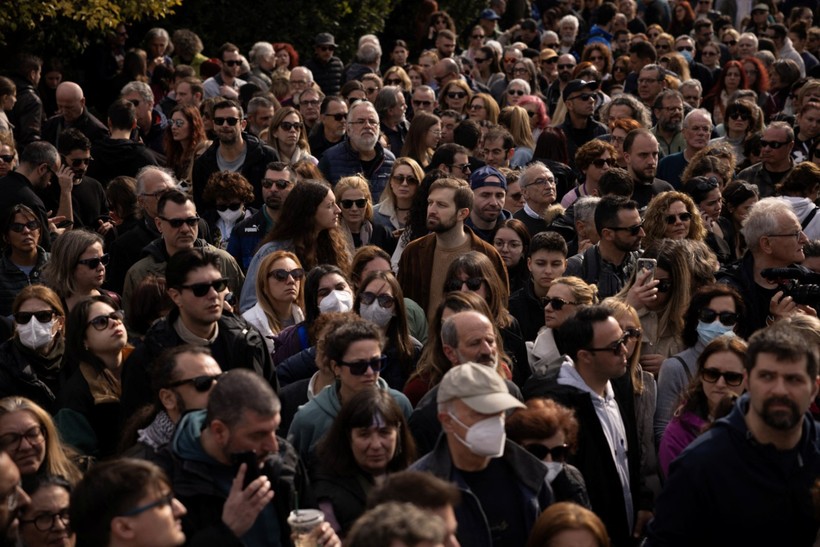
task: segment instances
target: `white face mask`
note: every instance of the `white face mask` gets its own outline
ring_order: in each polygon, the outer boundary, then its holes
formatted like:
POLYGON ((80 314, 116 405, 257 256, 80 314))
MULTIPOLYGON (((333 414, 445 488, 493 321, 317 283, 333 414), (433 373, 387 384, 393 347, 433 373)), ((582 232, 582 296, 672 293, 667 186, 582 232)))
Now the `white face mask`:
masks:
POLYGON ((455 438, 470 450, 474 454, 485 457, 495 458, 503 455, 506 436, 504 426, 505 422, 505 418, 503 413, 496 416, 492 416, 476 423, 469 427, 464 424, 451 412, 449 412, 450 417, 456 422, 467 429, 466 439, 462 439, 459 435, 454 433, 455 438))
POLYGON ((342 290, 334 290, 324 297, 318 305, 320 312, 324 313, 333 312, 347 312, 351 310, 353 305, 353 296, 350 292, 342 290))
POLYGON ((243 217, 245 211, 241 206, 238 210, 234 211, 230 209, 226 209, 225 211, 217 211, 219 215, 222 220, 229 224, 233 224, 241 218, 243 217))
POLYGON ((49 344, 53 338, 53 327, 55 323, 53 319, 45 323, 41 323, 33 316, 27 324, 22 325, 18 324, 16 328, 19 339, 22 345, 32 350, 37 350, 49 344))
POLYGON ((361 318, 371 322, 382 328, 387 326, 395 314, 395 305, 390 308, 382 308, 377 299, 369 305, 361 304, 360 307, 359 314, 361 318))

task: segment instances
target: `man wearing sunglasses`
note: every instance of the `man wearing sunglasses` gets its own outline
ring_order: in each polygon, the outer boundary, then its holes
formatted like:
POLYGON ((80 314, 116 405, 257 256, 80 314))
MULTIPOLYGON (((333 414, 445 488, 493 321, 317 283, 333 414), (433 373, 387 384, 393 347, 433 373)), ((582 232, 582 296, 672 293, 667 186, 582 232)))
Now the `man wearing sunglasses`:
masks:
POLYGON ((334 95, 323 98, 319 110, 319 120, 315 129, 310 133, 309 140, 311 154, 320 160, 326 150, 342 141, 346 133, 346 123, 348 108, 346 101, 341 96, 334 95))
POLYGON ((645 525, 651 516, 652 496, 644 484, 640 469, 641 453, 631 391, 621 382, 612 382, 627 372, 627 345, 630 339, 609 310, 601 306, 583 306, 556 330, 555 339, 564 360, 559 367, 552 367, 542 376, 532 376, 523 389, 526 398, 547 397, 573 410, 583 435, 579 436, 577 451, 566 460, 583 473, 593 511, 601 518, 614 545, 632 545, 633 537, 640 538, 645 525))
POLYGON ((745 360, 748 392, 740 397, 727 416, 717 421, 672 463, 669 475, 656 504, 656 515, 648 527, 648 546, 674 545, 813 545, 817 536, 818 524, 811 494, 820 470, 819 436, 817 426, 808 411, 818 392, 818 357, 816 344, 800 334, 788 321, 778 322, 750 337, 745 360), (715 519, 731 518, 732 526, 703 527, 695 524, 705 515, 715 519))
POLYGON ((77 129, 70 128, 61 133, 58 148, 64 164, 72 171, 72 184, 66 186, 67 192, 58 185, 51 185, 41 194, 48 210, 57 210, 61 199, 69 199, 72 204, 74 227, 81 227, 96 231, 104 236, 113 226, 107 219, 103 218, 109 216, 108 201, 103 186, 95 179, 87 176, 87 170, 92 161, 91 150, 91 143, 87 137, 77 129))
POLYGON ((61 82, 56 89, 56 99, 58 110, 58 114, 48 119, 43 125, 42 138, 59 148, 59 136, 65 129, 72 128, 79 130, 93 143, 97 142, 109 135, 108 129, 104 123, 87 111, 83 89, 77 84, 73 82, 61 82))
POLYGON ((241 317, 225 311, 225 300, 229 290, 234 290, 230 281, 223 271, 225 261, 222 255, 204 249, 187 249, 171 256, 163 272, 166 279, 167 293, 174 305, 168 315, 155 323, 146 334, 142 345, 135 349, 123 367, 123 386, 122 405, 129 412, 151 402, 153 395, 149 378, 150 367, 164 350, 187 344, 208 348, 221 370, 250 369, 261 375, 277 389, 278 385, 267 347, 260 334, 241 317))
POLYGON ((682 123, 682 129, 680 134, 685 144, 684 148, 679 152, 667 155, 660 160, 657 171, 658 178, 668 182, 674 187, 679 188, 681 184, 681 175, 695 154, 707 146, 710 140, 713 127, 711 116, 706 109, 694 109, 685 116, 682 123))
POLYGON ((238 89, 247 82, 237 77, 241 74, 241 58, 238 47, 230 42, 226 42, 219 47, 218 54, 218 63, 220 67, 219 73, 203 82, 204 98, 218 97, 220 96, 229 99, 238 99, 238 89))
POLYGON ((608 132, 606 127, 593 119, 593 115, 596 103, 597 82, 577 79, 569 82, 562 90, 562 96, 569 115, 560 127, 566 136, 567 151, 569 155, 569 165, 575 168, 575 153, 581 145, 608 132))
POLYGON ((436 98, 435 91, 430 86, 424 85, 420 85, 413 90, 411 102, 413 114, 424 111, 433 115, 439 106, 436 98))
POLYGON ((314 39, 314 55, 310 60, 306 61, 304 66, 312 72, 315 81, 321 90, 326 95, 334 95, 338 93, 340 88, 344 68, 344 64, 340 58, 334 54, 337 47, 333 34, 324 32, 316 35, 314 39))
POLYGON ((791 155, 794 147, 795 136, 793 127, 785 122, 780 121, 771 123, 764 129, 761 144, 760 162, 744 169, 737 174, 736 178, 757 185, 761 198, 772 196, 775 192, 776 185, 786 178, 793 169, 795 164, 791 155))

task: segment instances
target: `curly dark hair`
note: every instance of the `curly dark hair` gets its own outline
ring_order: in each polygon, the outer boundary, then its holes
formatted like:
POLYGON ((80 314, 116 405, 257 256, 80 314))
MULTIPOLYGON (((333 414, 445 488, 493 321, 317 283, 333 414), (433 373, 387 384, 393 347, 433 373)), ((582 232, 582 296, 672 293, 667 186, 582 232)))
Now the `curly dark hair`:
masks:
POLYGON ((228 171, 214 172, 209 178, 203 191, 202 197, 204 202, 214 204, 220 199, 229 202, 235 199, 239 199, 243 204, 251 203, 254 199, 254 190, 252 186, 245 177, 238 173, 228 171))

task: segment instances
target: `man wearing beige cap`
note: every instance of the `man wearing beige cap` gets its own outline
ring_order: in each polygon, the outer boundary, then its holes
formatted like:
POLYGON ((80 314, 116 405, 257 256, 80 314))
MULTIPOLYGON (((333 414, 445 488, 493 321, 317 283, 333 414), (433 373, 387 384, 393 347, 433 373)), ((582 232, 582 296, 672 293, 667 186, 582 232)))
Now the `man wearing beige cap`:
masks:
POLYGON ((458 540, 461 545, 480 546, 524 545, 536 518, 554 499, 546 477, 546 467, 520 446, 506 439, 504 428, 506 411, 525 406, 510 394, 505 383, 493 368, 475 363, 465 363, 451 369, 440 382, 437 396, 438 417, 444 432, 433 451, 414 464, 412 469, 429 472, 456 485, 462 493, 462 502, 456 510, 458 524, 458 540))

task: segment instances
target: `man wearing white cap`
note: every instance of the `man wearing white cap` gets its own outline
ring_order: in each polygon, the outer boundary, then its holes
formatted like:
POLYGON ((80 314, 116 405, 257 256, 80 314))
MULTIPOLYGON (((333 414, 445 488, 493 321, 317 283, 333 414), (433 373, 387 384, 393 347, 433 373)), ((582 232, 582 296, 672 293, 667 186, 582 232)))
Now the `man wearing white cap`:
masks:
POLYGON ((524 545, 536 518, 554 499, 546 477, 547 467, 514 442, 507 442, 504 428, 506 411, 525 406, 510 394, 503 380, 493 368, 474 363, 465 363, 451 369, 441 381, 437 394, 438 416, 444 432, 433 451, 414 464, 412 469, 429 472, 456 485, 462 493, 462 502, 456 510, 456 517, 459 523, 458 540, 461 545, 481 546, 524 545))

